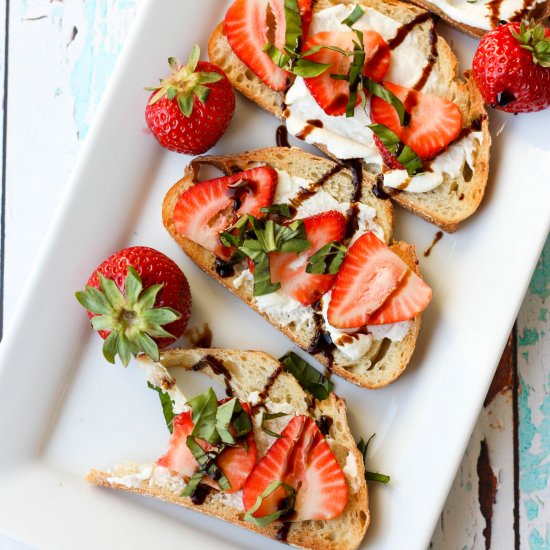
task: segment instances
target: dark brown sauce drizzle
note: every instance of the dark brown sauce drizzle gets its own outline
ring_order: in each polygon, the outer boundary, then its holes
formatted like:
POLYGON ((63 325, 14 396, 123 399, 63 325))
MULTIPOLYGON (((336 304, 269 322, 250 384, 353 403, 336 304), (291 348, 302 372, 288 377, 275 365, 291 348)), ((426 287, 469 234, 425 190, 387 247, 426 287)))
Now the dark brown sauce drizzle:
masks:
POLYGON ((276 539, 283 542, 287 540, 288 535, 290 528, 292 524, 291 522, 283 522, 279 528, 276 533, 276 539))
POLYGON ((412 88, 419 91, 421 91, 425 85, 437 61, 438 54, 437 49, 437 41, 438 37, 433 26, 430 30, 430 41, 431 49, 430 53, 428 57, 428 61, 423 70, 421 76, 417 82, 412 88))
POLYGON ((351 170, 353 176, 354 192, 352 198, 352 202, 356 202, 360 200, 362 193, 363 173, 363 169, 361 159, 355 158, 353 159, 348 159, 343 162, 344 165, 351 170))
POLYGON ((289 148, 290 144, 288 140, 288 133, 287 129, 285 125, 279 125, 276 131, 276 143, 278 147, 284 147, 289 148))
POLYGON ((432 250, 437 243, 441 240, 443 236, 443 232, 441 231, 437 231, 431 244, 424 252, 424 256, 426 257, 430 256, 432 250))
POLYGON ((193 493, 190 497, 191 501, 196 505, 202 505, 210 492, 210 487, 200 482, 199 484, 193 493))
POLYGON ((401 26, 394 37, 388 41, 388 45, 391 50, 396 49, 404 41, 406 37, 413 28, 429 20, 435 20, 434 16, 428 12, 424 12, 411 20, 410 22, 401 26))
POLYGON ((185 335, 190 344, 194 348, 210 348, 212 344, 212 332, 208 324, 209 323, 204 323, 202 328, 194 327, 186 330, 185 335))
POLYGON ((311 132, 315 130, 315 126, 313 126, 310 124, 306 124, 304 128, 299 132, 297 133, 295 137, 301 140, 305 141, 307 137, 311 132))
POLYGON ((318 189, 323 185, 332 177, 336 174, 343 170, 345 166, 341 164, 336 164, 317 181, 312 183, 308 188, 301 188, 297 195, 293 198, 290 201, 291 206, 297 209, 301 204, 316 193, 318 189))
POLYGON ((317 312, 314 312, 314 321, 316 325, 316 334, 312 343, 306 351, 311 354, 321 354, 326 358, 326 362, 325 366, 327 370, 328 378, 330 377, 334 360, 333 354, 336 347, 331 339, 330 334, 323 329, 323 318, 321 314, 317 312))
POLYGON ((210 368, 215 374, 220 375, 224 377, 225 387, 227 396, 229 397, 233 396, 233 391, 230 382, 232 376, 223 363, 211 355, 206 355, 197 363, 192 367, 192 371, 199 371, 205 368, 210 368))
POLYGON ((500 8, 503 0, 493 0, 487 4, 490 10, 490 23, 492 29, 498 26, 501 20, 500 15, 500 8))
POLYGON ((400 193, 402 191, 398 189, 385 189, 383 184, 384 180, 384 176, 382 172, 376 176, 376 183, 374 187, 373 185, 372 191, 375 196, 380 199, 386 200, 400 193))
POLYGON ((270 375, 263 389, 259 394, 258 398, 259 404, 262 404, 268 396, 271 389, 273 385, 283 370, 283 366, 281 363, 278 368, 270 375))
POLYGON ((308 124, 316 128, 323 128, 323 123, 321 120, 315 119, 309 119, 311 120, 307 120, 307 124, 308 124))
POLYGON ((216 272, 220 277, 225 278, 235 275, 235 271, 232 263, 227 261, 221 260, 220 258, 216 258, 214 263, 214 267, 216 272))
POLYGON ((459 196, 459 201, 460 201, 464 200, 465 196, 464 193, 461 193, 459 196))
POLYGON ((319 429, 324 436, 328 434, 331 427, 333 423, 333 419, 330 417, 325 415, 321 415, 316 421, 316 423, 319 429))
POLYGON ((347 214, 346 228, 345 235, 345 239, 351 239, 355 233, 358 229, 359 225, 359 221, 358 217, 359 213, 359 205, 355 202, 351 204, 347 214))

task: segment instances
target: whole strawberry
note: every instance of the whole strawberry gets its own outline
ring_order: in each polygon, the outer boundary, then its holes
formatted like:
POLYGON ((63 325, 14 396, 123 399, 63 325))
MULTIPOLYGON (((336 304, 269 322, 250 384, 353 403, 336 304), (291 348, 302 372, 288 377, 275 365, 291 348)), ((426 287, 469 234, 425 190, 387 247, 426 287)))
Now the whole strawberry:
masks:
POLYGON ((513 113, 539 111, 550 106, 550 29, 532 22, 524 21, 520 23, 510 23, 495 28, 483 37, 473 58, 473 73, 477 84, 486 102, 495 108, 513 113))
POLYGON ((158 362, 159 358, 159 348, 163 349, 180 337, 186 329, 191 310, 191 298, 189 286, 185 276, 178 266, 169 258, 157 250, 146 247, 131 247, 119 251, 105 260, 90 277, 85 290, 76 292, 76 297, 80 304, 86 308, 93 328, 104 338, 103 353, 108 362, 114 363, 117 353, 125 367, 132 357, 142 352, 158 362))
POLYGON ((168 62, 173 72, 169 77, 161 81, 161 86, 146 89, 153 91, 145 111, 145 118, 151 131, 161 145, 170 150, 191 155, 201 154, 211 148, 221 137, 231 121, 235 108, 235 98, 233 89, 227 78, 220 68, 209 62, 199 60, 200 50, 196 44, 193 49, 187 65, 181 66, 177 59, 169 58, 168 62))

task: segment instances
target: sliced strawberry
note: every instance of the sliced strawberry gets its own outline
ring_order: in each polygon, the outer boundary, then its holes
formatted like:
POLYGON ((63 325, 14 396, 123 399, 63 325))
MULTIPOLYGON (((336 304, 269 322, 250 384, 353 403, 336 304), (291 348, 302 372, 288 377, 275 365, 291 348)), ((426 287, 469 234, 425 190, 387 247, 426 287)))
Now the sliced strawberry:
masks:
POLYGON ((295 521, 302 521, 310 519, 317 520, 326 520, 339 516, 345 508, 348 498, 348 489, 344 475, 334 455, 318 427, 310 447, 307 467, 305 471, 305 478, 301 478, 301 484, 296 496, 295 508, 296 512, 295 521))
POLYGON ((433 95, 429 95, 388 82, 383 85, 398 97, 403 103, 407 112, 411 115, 409 126, 401 126, 397 112, 394 107, 378 97, 373 97, 371 101, 371 118, 374 123, 382 124, 394 132, 405 145, 407 145, 423 159, 431 158, 440 152, 459 136, 462 126, 462 115, 457 105, 450 101, 433 95))
MULTIPOLYGON (((187 436, 192 432, 194 425, 190 412, 184 412, 174 417, 173 424, 173 432, 169 442, 169 447, 167 453, 158 459, 156 463, 161 466, 168 468, 183 476, 190 478, 195 473, 197 466, 196 460, 186 444, 187 436)), ((213 449, 207 443, 201 440, 199 443, 206 451, 213 449)))
MULTIPOLYGON (((348 489, 344 475, 335 457, 316 424, 311 418, 301 415, 292 419, 282 433, 280 438, 273 444, 251 473, 245 484, 243 492, 243 502, 246 510, 250 510, 256 503, 257 499, 273 481, 281 481, 291 486, 297 491, 293 515, 283 518, 286 521, 324 520, 333 518, 341 514, 347 503, 348 489)), ((282 486, 264 498, 261 505, 253 515, 257 517, 263 517, 277 511, 282 500, 288 496, 288 492, 282 486)))
MULTIPOLYGON (((224 27, 227 37, 233 51, 262 81, 274 90, 283 91, 287 84, 289 73, 277 66, 263 50, 268 41, 282 50, 285 45, 285 37, 286 25, 284 7, 284 0, 236 0, 226 13, 224 27)), ((311 20, 311 0, 299 0, 300 11, 302 18, 302 27, 305 37, 311 20)))
POLYGON ((277 183, 277 173, 272 167, 262 166, 228 176, 205 181, 195 184, 185 191, 180 196, 174 210, 174 224, 178 233, 209 250, 219 257, 227 260, 231 255, 231 250, 223 246, 219 238, 220 233, 236 221, 237 217, 248 213, 258 217, 261 207, 269 206, 272 202, 277 183))
MULTIPOLYGON (((328 115, 341 115, 345 114, 349 96, 349 83, 344 80, 337 80, 331 77, 331 74, 347 75, 353 56, 347 57, 338 52, 325 48, 314 54, 307 56, 310 60, 331 65, 325 72, 316 77, 305 79, 305 83, 315 100, 328 115)), ((366 57, 363 74, 378 81, 382 80, 389 69, 390 57, 390 50, 388 45, 377 31, 363 31, 366 57)), ((347 51, 353 51, 353 41, 357 39, 355 32, 322 32, 309 37, 302 48, 304 52, 316 46, 323 45, 335 46, 347 51)), ((362 100, 358 95, 357 104, 362 100)))
POLYGON ((329 211, 303 219, 307 238, 312 247, 299 255, 295 253, 270 253, 270 270, 272 282, 281 284, 281 291, 294 298, 304 305, 309 305, 317 301, 331 288, 336 275, 319 275, 305 273, 308 260, 312 255, 325 245, 334 241, 340 241, 344 236, 346 225, 346 219, 339 211, 329 211))
POLYGON ((409 270, 408 266, 394 253, 371 231, 363 235, 351 246, 345 259, 336 277, 328 310, 328 320, 331 325, 337 328, 356 328, 365 326, 374 312, 383 304, 399 285, 409 270))
POLYGON ((389 324, 412 319, 416 317, 426 308, 430 301, 432 296, 432 290, 422 279, 411 270, 409 271, 399 286, 380 308, 371 317, 368 322, 369 325, 389 324))
MULTIPOLYGON (((173 424, 173 433, 170 439, 168 452, 157 460, 156 464, 170 469, 187 478, 192 477, 196 471, 198 463, 186 444, 187 436, 191 434, 194 426, 190 412, 185 412, 175 416, 173 424)), ((246 435, 247 451, 242 444, 232 447, 226 447, 217 458, 215 462, 229 482, 231 489, 225 492, 234 492, 242 489, 245 481, 256 464, 257 452, 253 431, 246 435)), ((218 483, 205 475, 202 482, 215 488, 219 488, 218 483)), ((200 446, 206 451, 214 450, 213 446, 202 440, 196 439, 200 446)), ((250 415, 250 409, 244 404, 245 411, 250 415)))
POLYGON ((373 134, 373 138, 376 145, 379 150, 380 154, 385 165, 391 169, 398 169, 400 170, 405 168, 390 151, 381 141, 376 134, 373 134))

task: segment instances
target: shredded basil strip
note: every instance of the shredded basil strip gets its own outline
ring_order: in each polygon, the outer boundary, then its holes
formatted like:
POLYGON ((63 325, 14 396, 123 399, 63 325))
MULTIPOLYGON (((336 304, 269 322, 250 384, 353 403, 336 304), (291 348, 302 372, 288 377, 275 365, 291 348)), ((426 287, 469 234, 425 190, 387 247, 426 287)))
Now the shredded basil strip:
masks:
POLYGON ((148 381, 147 383, 148 387, 158 392, 163 412, 167 427, 172 434, 173 432, 173 420, 175 416, 173 409, 173 402, 168 393, 159 387, 152 384, 148 381))
POLYGON ((249 416, 243 408, 241 403, 238 399, 234 398, 219 406, 216 413, 216 428, 222 442, 228 444, 234 445, 236 440, 229 428, 232 423, 235 430, 235 435, 238 438, 250 432, 252 428, 251 422, 249 416))
POLYGON ((421 158, 409 147, 403 144, 395 133, 385 126, 381 124, 372 124, 368 126, 378 137, 390 152, 407 171, 410 176, 412 176, 420 172, 423 168, 423 164, 421 158))
POLYGON ((216 428, 216 415, 218 407, 217 398, 212 388, 209 388, 207 391, 191 399, 188 403, 192 408, 192 418, 194 426, 191 436, 202 439, 214 445, 218 444, 220 437, 216 428))
POLYGON ((361 6, 357 5, 356 4, 353 10, 348 17, 341 22, 344 25, 346 25, 350 27, 355 23, 363 16, 365 12, 361 6))
POLYGON ((335 241, 325 245, 309 258, 306 268, 306 272, 310 274, 337 274, 347 253, 347 248, 343 245, 335 241))
POLYGON ((290 414, 281 412, 275 413, 265 413, 265 411, 262 415, 261 424, 261 428, 264 432, 273 437, 278 438, 284 437, 269 429, 265 426, 265 422, 273 419, 287 416, 290 414))
POLYGON ((367 77, 363 77, 363 86, 372 94, 387 102, 394 107, 398 115, 401 126, 407 126, 406 122, 407 114, 404 105, 398 97, 373 79, 367 77))
POLYGON ((279 359, 285 370, 294 376, 299 382, 303 389, 307 391, 320 401, 328 397, 334 386, 329 380, 295 353, 289 352, 279 359))
POLYGON ((193 496, 199 485, 204 476, 204 472, 199 470, 188 480, 187 484, 181 494, 181 496, 188 497, 193 496))
POLYGON ((273 204, 269 206, 261 208, 261 212, 264 213, 278 215, 287 218, 291 218, 292 214, 290 210, 290 205, 286 204, 273 204))
POLYGON ((245 521, 248 521, 259 527, 264 527, 269 524, 286 515, 293 510, 296 496, 296 490, 289 485, 279 480, 275 480, 269 484, 261 495, 257 499, 253 507, 247 511, 244 517, 245 521), (266 516, 257 518, 252 515, 261 507, 263 500, 269 496, 280 487, 282 487, 287 491, 288 495, 284 500, 286 505, 281 509, 266 516))
MULTIPOLYGON (((365 479, 371 481, 377 481, 386 484, 390 483, 390 476, 388 475, 367 471, 365 469, 365 479)), ((369 444, 376 434, 374 434, 365 442, 362 438, 356 443, 358 449, 362 455, 364 462, 366 466, 366 457, 369 444)))

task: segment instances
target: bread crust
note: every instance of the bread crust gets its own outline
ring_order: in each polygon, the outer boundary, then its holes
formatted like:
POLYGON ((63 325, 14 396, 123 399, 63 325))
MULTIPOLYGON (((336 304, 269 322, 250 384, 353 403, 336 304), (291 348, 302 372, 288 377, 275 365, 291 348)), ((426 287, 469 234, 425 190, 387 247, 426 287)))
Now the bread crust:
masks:
MULTIPOLYGON (((469 35, 475 38, 479 38, 490 31, 458 22, 448 15, 440 8, 431 2, 424 0, 407 0, 412 3, 421 7, 437 15, 448 24, 469 35)), ((550 14, 550 0, 536 5, 530 10, 524 14, 521 15, 521 19, 529 19, 533 18, 536 22, 540 22, 550 14)))
MULTIPOLYGON (((468 128, 474 120, 481 120, 482 143, 478 147, 471 178, 467 181, 466 177, 461 176, 456 180, 452 180, 448 176, 440 186, 432 191, 423 193, 397 192, 392 189, 386 189, 396 203, 448 232, 454 232, 464 220, 471 216, 477 209, 484 195, 488 177, 489 153, 491 143, 487 115, 483 99, 471 74, 465 72, 463 81, 458 74, 458 62, 449 45, 442 37, 437 35, 437 54, 436 66, 449 84, 445 98, 455 102, 461 110, 463 121, 463 128, 468 128)), ((233 86, 247 97, 279 119, 284 120, 284 93, 272 90, 259 79, 233 52, 225 35, 222 22, 216 28, 210 38, 208 50, 210 59, 224 70, 233 86)), ((404 24, 426 12, 421 7, 394 0, 323 0, 318 0, 313 7, 315 12, 337 4, 356 3, 373 8, 404 24)), ((428 20, 417 27, 427 34, 433 31, 433 22, 428 20)), ((335 158, 325 146, 317 143, 313 144, 330 157, 335 158)), ((289 84, 294 78, 290 75, 289 84)))
MULTIPOLYGON (((199 157, 190 164, 183 178, 170 189, 165 197, 162 209, 163 223, 168 231, 184 251, 201 269, 250 306, 306 352, 311 347, 315 340, 316 333, 295 330, 288 324, 278 323, 266 313, 260 311, 254 303, 251 291, 245 287, 235 288, 233 282, 240 273, 223 278, 215 271, 214 255, 199 245, 180 235, 176 230, 173 218, 175 206, 181 194, 196 182, 199 166, 204 163, 215 166, 228 175, 235 169, 243 170, 256 163, 261 162, 296 175, 303 175, 302 170, 306 167, 320 177, 336 165, 334 161, 315 156, 296 148, 267 148, 236 155, 199 157)), ((419 317, 412 321, 407 336, 400 342, 384 342, 384 352, 381 354, 377 346, 373 346, 371 351, 357 362, 352 362, 336 349, 332 366, 321 353, 314 356, 340 376, 360 386, 372 389, 384 387, 400 376, 409 362, 415 347, 421 321, 419 317)), ((387 243, 391 244, 394 220, 392 207, 389 201, 376 198, 372 191, 375 181, 371 174, 363 170, 361 201, 377 210, 375 222, 382 227, 387 243)), ((418 273, 417 260, 413 246, 402 243, 394 243, 393 249, 418 273)), ((333 178, 342 177, 338 181, 340 188, 344 187, 346 177, 351 180, 352 176, 348 170, 343 170, 333 178)), ((341 201, 345 200, 344 196, 338 197, 341 201)))
MULTIPOLYGON (((306 549, 353 550, 358 547, 363 539, 369 523, 368 495, 362 456, 358 450, 347 422, 345 401, 333 393, 324 401, 312 401, 290 374, 282 371, 271 384, 266 399, 279 400, 287 394, 291 395, 292 403, 298 414, 310 414, 314 419, 324 415, 330 416, 333 422, 329 429, 327 440, 341 468, 345 468, 347 457, 350 452, 357 465, 357 471, 353 477, 355 492, 350 485, 350 473, 345 476, 350 487, 347 505, 341 515, 331 520, 296 522, 291 525, 286 542, 292 546, 306 549)), ((280 363, 264 352, 242 351, 215 349, 172 349, 162 353, 160 362, 164 367, 191 369, 206 355, 213 356, 224 364, 231 376, 228 381, 235 396, 246 401, 251 392, 268 385, 270 377, 280 370, 280 363)), ((154 484, 145 479, 134 486, 128 486, 109 478, 136 473, 141 466, 136 464, 124 464, 111 472, 91 469, 85 479, 96 485, 122 490, 158 499, 221 519, 275 540, 281 523, 275 522, 263 528, 258 527, 244 520, 244 512, 209 494, 202 505, 193 504, 190 498, 181 496, 167 487, 154 484)), ((225 380, 209 368, 199 371, 214 380, 225 384, 225 380)), ((141 356, 141 361, 149 361, 141 356)))

